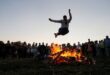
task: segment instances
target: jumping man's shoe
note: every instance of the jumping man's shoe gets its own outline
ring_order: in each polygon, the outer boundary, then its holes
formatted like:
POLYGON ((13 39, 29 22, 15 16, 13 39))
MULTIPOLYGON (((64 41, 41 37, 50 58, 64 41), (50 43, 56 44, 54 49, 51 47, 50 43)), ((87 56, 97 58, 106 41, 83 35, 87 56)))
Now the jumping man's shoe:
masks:
POLYGON ((56 39, 57 37, 57 33, 54 33, 55 37, 56 39))

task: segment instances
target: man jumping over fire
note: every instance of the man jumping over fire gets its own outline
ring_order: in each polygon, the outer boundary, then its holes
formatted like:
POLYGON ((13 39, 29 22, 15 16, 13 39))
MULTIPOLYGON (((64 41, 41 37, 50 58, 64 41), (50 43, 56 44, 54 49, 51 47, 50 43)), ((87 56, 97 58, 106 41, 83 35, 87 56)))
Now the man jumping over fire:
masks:
POLYGON ((48 19, 52 22, 59 23, 61 23, 61 27, 59 28, 58 33, 54 33, 56 39, 58 35, 64 35, 68 33, 69 32, 68 27, 69 29, 69 24, 72 19, 71 10, 69 8, 68 12, 69 10, 69 18, 68 20, 66 15, 64 15, 62 20, 54 20, 50 18, 48 19))

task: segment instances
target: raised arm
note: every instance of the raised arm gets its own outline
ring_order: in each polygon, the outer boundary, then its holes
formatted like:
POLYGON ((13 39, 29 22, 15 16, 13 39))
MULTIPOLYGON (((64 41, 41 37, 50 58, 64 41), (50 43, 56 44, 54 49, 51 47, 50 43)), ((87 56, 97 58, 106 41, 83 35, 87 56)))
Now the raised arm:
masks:
POLYGON ((72 16, 70 8, 69 10, 69 21, 73 20, 72 19, 72 16))
POLYGON ((57 23, 61 23, 61 20, 53 20, 50 18, 49 17, 49 21, 57 23))

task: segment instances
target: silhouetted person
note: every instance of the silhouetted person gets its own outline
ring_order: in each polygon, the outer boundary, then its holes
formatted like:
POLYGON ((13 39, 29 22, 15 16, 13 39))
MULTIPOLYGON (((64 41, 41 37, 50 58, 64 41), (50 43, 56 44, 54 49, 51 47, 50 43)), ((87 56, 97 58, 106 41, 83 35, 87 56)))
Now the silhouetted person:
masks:
POLYGON ((104 42, 105 41, 101 40, 99 42, 99 48, 101 57, 105 57, 105 51, 104 42))
POLYGON ((107 57, 108 56, 110 56, 110 40, 109 36, 106 36, 105 40, 104 38, 104 44, 107 57))
POLYGON ((84 43, 82 43, 81 48, 83 56, 84 55, 86 55, 86 44, 84 43))
POLYGON ((96 62, 95 58, 96 54, 95 46, 93 41, 90 41, 90 39, 88 39, 88 41, 87 45, 88 43, 87 47, 87 51, 88 55, 87 53, 88 60, 90 61, 90 64, 95 64, 96 62))
POLYGON ((0 58, 3 57, 1 58, 5 58, 5 45, 3 41, 0 41, 0 58))
POLYGON ((94 42, 96 50, 96 56, 100 56, 100 52, 98 40, 94 41, 94 42))
POLYGON ((4 53, 5 51, 5 57, 8 57, 10 54, 11 48, 11 44, 9 40, 8 40, 6 44, 5 43, 5 48, 4 53))
POLYGON ((42 45, 39 43, 38 50, 40 54, 39 53, 38 59, 40 60, 44 60, 46 52, 46 47, 43 42, 42 45))
POLYGON ((61 23, 61 27, 59 28, 58 33, 54 33, 55 37, 55 38, 59 35, 64 35, 68 33, 70 31, 68 29, 70 21, 72 20, 72 16, 70 10, 69 8, 69 18, 68 20, 66 15, 64 15, 62 20, 54 20, 50 18, 48 19, 52 22, 59 23, 61 23))
POLYGON ((76 49, 77 45, 76 47, 76 43, 73 44, 73 49, 76 49))

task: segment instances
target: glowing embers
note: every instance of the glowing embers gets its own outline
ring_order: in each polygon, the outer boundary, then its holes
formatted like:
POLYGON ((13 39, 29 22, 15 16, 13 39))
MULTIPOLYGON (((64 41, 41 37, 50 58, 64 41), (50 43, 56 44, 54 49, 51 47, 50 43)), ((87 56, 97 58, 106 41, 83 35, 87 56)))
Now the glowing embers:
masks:
POLYGON ((76 61, 77 62, 82 62, 84 58, 83 53, 82 55, 81 49, 77 49, 72 47, 63 46, 56 44, 52 44, 50 48, 51 52, 50 51, 50 56, 49 56, 52 60, 53 62, 58 64, 59 63, 71 63, 76 61))

